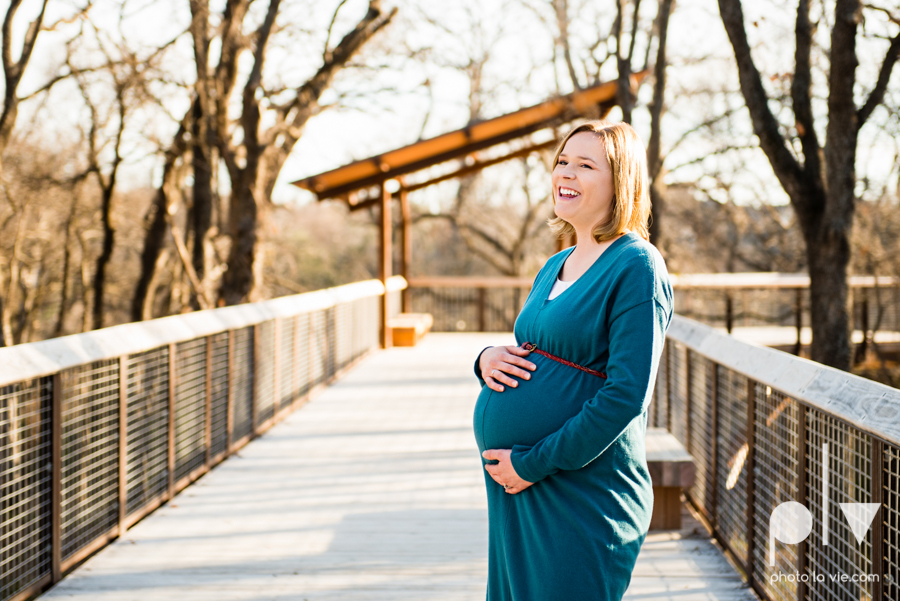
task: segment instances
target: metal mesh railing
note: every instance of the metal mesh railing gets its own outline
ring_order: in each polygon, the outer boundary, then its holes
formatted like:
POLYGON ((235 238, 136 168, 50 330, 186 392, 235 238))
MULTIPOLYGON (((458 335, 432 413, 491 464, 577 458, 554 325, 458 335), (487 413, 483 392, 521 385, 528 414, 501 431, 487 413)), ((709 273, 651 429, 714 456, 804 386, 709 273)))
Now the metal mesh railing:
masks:
POLYGON ((6 599, 48 578, 51 573, 51 470, 46 468, 52 461, 51 436, 52 391, 50 378, 39 378, 0 388, 0 484, 0 517, 3 527, 0 537, 0 598, 6 599))
MULTIPOLYGON (((668 429, 687 447, 694 459, 698 478, 686 497, 708 520, 716 538, 729 551, 756 592, 766 601, 900 600, 900 391, 770 349, 744 344, 709 327, 677 316, 669 333, 657 380, 656 402, 667 399, 668 429), (773 512, 785 502, 795 502, 805 507, 812 518, 811 532, 802 540, 779 540, 786 535, 770 531, 773 512)), ((659 425, 660 408, 650 409, 659 425)))
POLYGON ((127 490, 126 514, 130 515, 166 493, 169 479, 167 459, 168 455, 169 391, 169 346, 130 355, 126 364, 127 373, 126 404, 128 409, 126 433, 127 449, 127 468, 126 472, 127 490))
MULTIPOLYGON (((682 274, 673 278, 675 314, 721 328, 773 326, 808 329, 810 322, 809 277, 803 274, 753 273, 718 273, 714 274, 682 274)), ((512 331, 516 318, 530 291, 532 277, 474 277, 425 277, 411 279, 409 294, 412 311, 431 313, 434 319, 433 331, 448 332, 475 331, 512 331)), ((854 329, 866 332, 900 332, 900 281, 894 277, 851 276, 848 282, 852 291, 854 329)))
POLYGON ((87 557, 275 421, 277 408, 290 407, 378 344, 383 286, 374 280, 305 295, 134 324, 0 350, 0 601, 37 594, 87 557))
POLYGON ((67 559, 96 540, 105 536, 118 524, 119 500, 118 462, 119 458, 119 361, 114 359, 94 362, 84 366, 63 371, 60 376, 62 401, 61 480, 61 528, 62 560, 67 559))

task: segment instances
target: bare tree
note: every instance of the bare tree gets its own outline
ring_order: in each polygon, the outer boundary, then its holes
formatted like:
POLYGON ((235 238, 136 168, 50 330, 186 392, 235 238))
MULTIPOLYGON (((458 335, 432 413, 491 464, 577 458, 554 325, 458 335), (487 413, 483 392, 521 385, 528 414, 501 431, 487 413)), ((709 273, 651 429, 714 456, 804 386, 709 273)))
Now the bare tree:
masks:
POLYGON ((0 157, 9 143, 18 113, 20 98, 18 94, 18 88, 32 55, 39 34, 41 30, 45 13, 49 0, 42 0, 40 11, 35 20, 29 24, 24 39, 18 59, 13 57, 13 24, 16 13, 22 4, 22 0, 11 0, 4 19, 2 30, 1 51, 5 80, 4 98, 2 110, 0 114, 0 157))
POLYGON ((882 103, 892 70, 900 52, 900 34, 894 35, 880 66, 877 81, 860 108, 854 102, 857 62, 856 44, 863 8, 861 0, 837 0, 830 35, 830 72, 828 76, 828 105, 825 145, 819 141, 812 103, 812 69, 811 56, 815 25, 810 18, 810 0, 799 0, 795 28, 795 67, 791 89, 791 98, 802 159, 791 151, 790 142, 768 104, 769 98, 752 55, 745 28, 743 11, 740 0, 719 0, 719 9, 737 61, 740 84, 760 145, 793 206, 806 244, 811 286, 812 360, 847 371, 851 364, 850 315, 849 311, 850 295, 847 278, 850 259, 850 234, 853 224, 856 176, 856 155, 859 131, 876 107, 882 103))
POLYGON ((654 75, 653 98, 650 108, 651 120, 651 129, 647 148, 648 168, 650 180, 650 193, 652 212, 649 230, 651 242, 660 248, 661 225, 665 211, 665 203, 666 199, 663 163, 664 159, 661 142, 662 121, 665 105, 667 55, 666 53, 668 26, 673 0, 659 0, 656 24, 657 52, 653 70, 654 75))
POLYGON ((310 118, 323 109, 318 102, 335 77, 379 30, 389 24, 397 10, 383 12, 380 0, 370 0, 367 13, 334 47, 330 46, 330 30, 320 66, 308 80, 292 89, 269 90, 263 77, 266 58, 272 37, 278 32, 277 18, 281 7, 281 0, 269 0, 262 23, 255 29, 247 32, 247 12, 252 0, 228 0, 215 21, 220 50, 216 66, 207 65, 211 40, 211 10, 208 0, 191 0, 192 30, 197 76, 191 107, 184 116, 174 141, 165 154, 163 183, 147 217, 148 228, 143 252, 141 274, 132 305, 133 318, 146 317, 152 280, 164 247, 176 167, 189 150, 192 155, 194 181, 189 223, 193 243, 192 268, 200 277, 209 276, 204 260, 204 244, 215 207, 213 177, 221 159, 230 179, 227 233, 230 244, 219 296, 221 303, 234 304, 256 298, 262 274, 259 232, 271 209, 271 194, 282 168, 310 118), (242 87, 239 83, 244 55, 250 55, 249 70, 242 87), (240 100, 240 115, 235 119, 231 113, 238 93, 240 100), (262 128, 263 116, 268 110, 271 126, 262 128))

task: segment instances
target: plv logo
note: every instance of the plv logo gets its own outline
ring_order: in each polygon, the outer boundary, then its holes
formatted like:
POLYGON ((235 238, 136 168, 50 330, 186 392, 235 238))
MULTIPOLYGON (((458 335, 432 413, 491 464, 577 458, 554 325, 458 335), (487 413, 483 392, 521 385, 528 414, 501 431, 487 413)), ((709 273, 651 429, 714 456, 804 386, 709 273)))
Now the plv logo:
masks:
MULTIPOLYGON (((790 501, 778 505, 771 514, 769 526, 769 566, 775 566, 774 555, 775 540, 788 544, 798 544, 808 537, 812 529, 812 515, 806 507, 798 502, 790 501)), ((862 543, 880 506, 878 503, 839 503, 840 508, 852 530, 858 544, 862 543)), ((822 537, 824 546, 829 546, 829 443, 822 443, 822 537)))

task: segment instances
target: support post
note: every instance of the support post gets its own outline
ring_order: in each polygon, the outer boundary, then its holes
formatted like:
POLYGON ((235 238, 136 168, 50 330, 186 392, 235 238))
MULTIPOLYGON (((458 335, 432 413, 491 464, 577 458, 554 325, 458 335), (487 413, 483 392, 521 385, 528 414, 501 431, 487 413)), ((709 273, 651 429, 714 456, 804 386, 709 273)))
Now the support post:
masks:
MULTIPOLYGON (((379 266, 379 278, 385 286, 392 273, 392 228, 391 195, 387 188, 387 182, 383 182, 381 193, 380 251, 379 266)), ((391 332, 388 324, 390 307, 388 294, 386 289, 384 294, 381 298, 381 330, 380 342, 382 348, 391 348, 391 332)))
POLYGON ((794 353, 796 356, 800 356, 802 348, 802 313, 803 289, 799 288, 795 292, 795 306, 794 311, 796 335, 796 340, 794 353))
MULTIPOLYGON (((401 258, 401 276, 408 281, 410 276, 410 267, 412 259, 412 242, 411 238, 412 234, 411 211, 408 198, 408 192, 405 187, 401 187, 399 195, 402 219, 401 258)), ((411 312, 411 306, 410 289, 408 285, 402 292, 401 302, 402 312, 405 313, 411 312)))

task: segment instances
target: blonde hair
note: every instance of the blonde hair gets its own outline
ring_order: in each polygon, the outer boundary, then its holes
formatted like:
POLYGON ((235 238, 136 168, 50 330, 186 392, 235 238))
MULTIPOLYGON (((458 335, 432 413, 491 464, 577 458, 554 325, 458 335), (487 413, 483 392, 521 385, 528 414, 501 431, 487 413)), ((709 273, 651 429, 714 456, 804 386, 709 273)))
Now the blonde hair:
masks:
MULTIPOLYGON (((593 133, 603 143, 611 170, 614 195, 609 218, 595 225, 592 231, 593 238, 598 243, 615 238, 627 231, 632 231, 649 241, 648 222, 650 215, 649 180, 646 153, 642 142, 633 128, 627 123, 612 123, 600 120, 594 120, 575 127, 565 136, 557 148, 553 163, 554 170, 568 140, 576 134, 583 132, 593 133)), ((561 239, 575 234, 575 229, 571 224, 558 217, 548 219, 548 224, 556 236, 561 239)))

